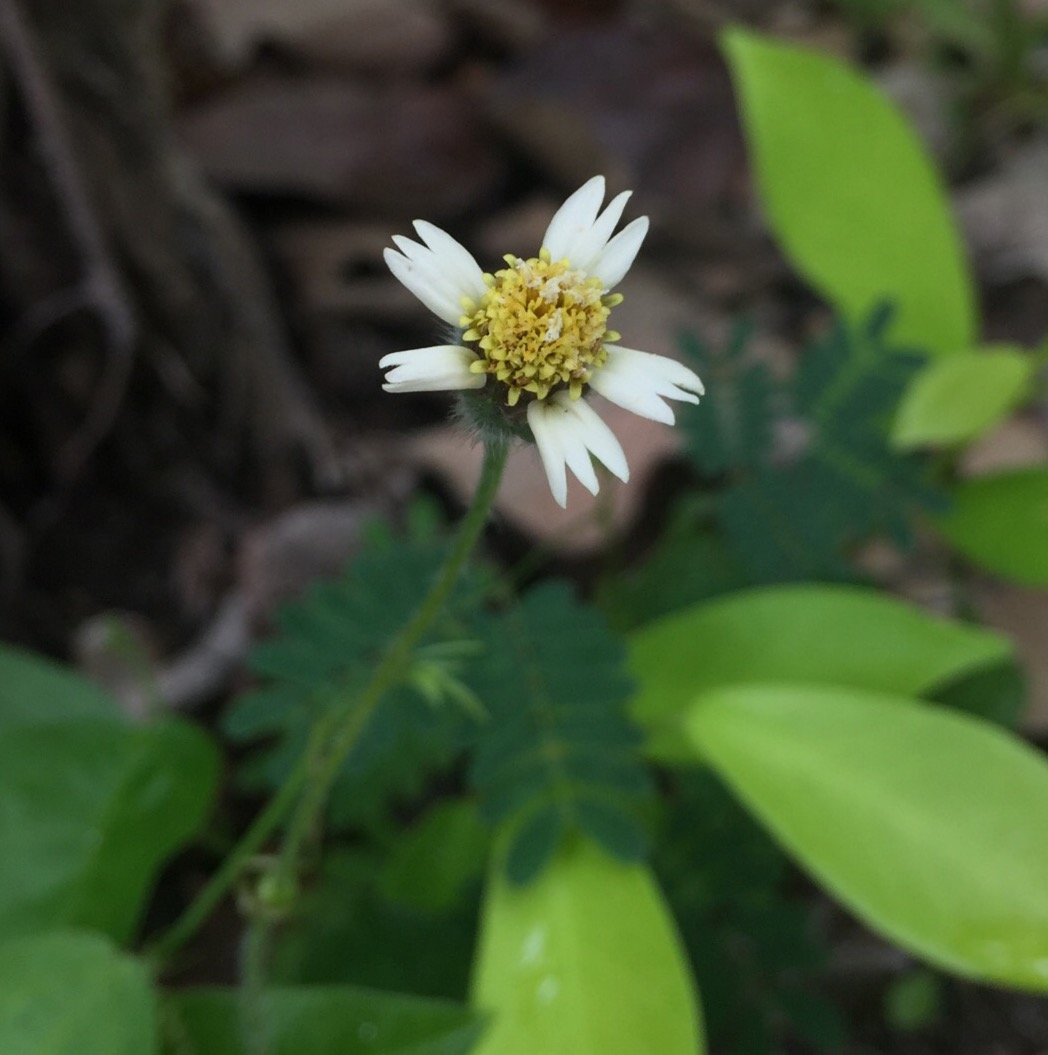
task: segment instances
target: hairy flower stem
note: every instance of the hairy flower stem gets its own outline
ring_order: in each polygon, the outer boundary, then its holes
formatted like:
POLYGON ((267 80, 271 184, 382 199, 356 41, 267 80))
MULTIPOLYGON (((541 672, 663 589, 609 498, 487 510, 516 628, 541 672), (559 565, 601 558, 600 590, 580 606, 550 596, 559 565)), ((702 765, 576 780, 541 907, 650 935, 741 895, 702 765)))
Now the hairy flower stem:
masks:
POLYGON ((290 813, 291 817, 275 868, 269 874, 271 890, 286 891, 294 887, 303 846, 317 826, 337 775, 383 696, 402 677, 409 664, 412 652, 441 610, 483 530, 496 495, 508 453, 508 443, 499 439, 486 444, 481 476, 471 504, 459 526, 454 542, 429 592, 398 636, 394 639, 362 692, 318 721, 311 732, 309 745, 286 780, 241 838, 222 865, 172 927, 146 951, 152 962, 161 967, 189 941, 290 813))
POLYGON ((483 470, 473 501, 461 524, 453 545, 432 587, 413 616, 389 648, 363 691, 342 714, 339 723, 325 745, 324 753, 307 786, 289 825, 280 855, 277 879, 284 882, 293 881, 304 843, 316 827, 338 773, 382 697, 402 677, 410 662, 411 653, 443 607, 484 527, 500 481, 508 449, 504 443, 494 442, 486 446, 483 470))

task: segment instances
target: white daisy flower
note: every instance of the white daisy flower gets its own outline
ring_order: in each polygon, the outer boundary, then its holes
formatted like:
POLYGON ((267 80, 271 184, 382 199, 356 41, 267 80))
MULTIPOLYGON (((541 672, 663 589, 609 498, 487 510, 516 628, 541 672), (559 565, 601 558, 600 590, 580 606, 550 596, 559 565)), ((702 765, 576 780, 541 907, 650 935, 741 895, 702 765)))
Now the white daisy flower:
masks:
POLYGON ((696 403, 705 390, 697 374, 673 359, 619 346, 620 335, 606 325, 613 308, 623 300, 621 294, 611 292, 628 271, 648 230, 648 217, 639 217, 612 236, 631 192, 620 193, 600 212, 605 194, 605 178, 597 175, 569 197, 552 218, 538 256, 526 259, 507 254, 505 269, 485 274, 470 253, 446 232, 423 220, 413 223, 421 243, 399 235, 384 255, 391 272, 439 318, 455 327, 458 343, 392 353, 379 360, 386 373, 384 389, 391 392, 485 389, 501 405, 507 424, 518 427, 525 419, 538 448, 555 501, 566 506, 568 468, 594 495, 600 488, 590 455, 625 482, 630 474, 620 442, 584 398, 587 388, 639 415, 672 425, 675 416, 666 399, 696 403))

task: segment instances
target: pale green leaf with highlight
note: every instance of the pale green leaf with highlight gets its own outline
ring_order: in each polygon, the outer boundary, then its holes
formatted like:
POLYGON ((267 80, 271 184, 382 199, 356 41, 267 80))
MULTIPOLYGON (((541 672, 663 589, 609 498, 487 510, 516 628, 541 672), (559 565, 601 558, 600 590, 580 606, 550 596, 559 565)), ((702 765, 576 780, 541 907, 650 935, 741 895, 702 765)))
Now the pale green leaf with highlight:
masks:
POLYGON ((658 752, 680 757, 680 735, 676 725, 700 691, 751 681, 832 684, 914 696, 971 672, 1007 660, 1012 648, 1003 636, 981 628, 936 617, 916 607, 864 587, 808 585, 755 588, 706 602, 649 624, 630 637, 630 667, 640 686, 630 709, 635 720, 655 735, 650 746, 658 752))
POLYGON ((836 58, 734 27, 723 34, 722 43, 732 71, 765 215, 786 255, 816 289, 854 322, 864 317, 874 305, 888 300, 900 310, 892 335, 897 342, 940 353, 955 353, 975 343, 977 323, 973 282, 941 178, 910 125, 870 80, 836 58))
POLYGON ((480 1011, 492 1013, 492 1023, 474 1055, 637 1055, 638 1051, 667 1055, 701 1055, 704 1049, 700 1014, 686 960, 675 926, 650 871, 643 864, 619 862, 588 841, 577 839, 564 846, 538 878, 524 888, 511 884, 500 861, 493 867, 485 902, 472 999, 480 1011))
POLYGON ((998 727, 934 705, 856 689, 755 684, 718 689, 697 697, 685 725, 697 756, 709 763, 779 840, 821 883, 864 921, 893 942, 943 968, 968 977, 1040 991, 1048 990, 1048 762, 1022 741, 998 727))
POLYGON ((1004 420, 1029 394, 1037 366, 1034 358, 1015 347, 995 346, 990 348, 960 353, 931 362, 913 381, 903 396, 893 425, 892 440, 897 447, 905 449, 923 446, 953 446, 976 439, 1004 420))

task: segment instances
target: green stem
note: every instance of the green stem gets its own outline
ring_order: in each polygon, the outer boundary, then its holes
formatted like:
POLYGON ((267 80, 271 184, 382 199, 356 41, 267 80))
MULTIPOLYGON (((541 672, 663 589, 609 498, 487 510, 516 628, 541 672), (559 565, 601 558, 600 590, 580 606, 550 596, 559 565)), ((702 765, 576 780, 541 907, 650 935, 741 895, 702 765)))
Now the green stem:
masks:
POLYGON ((285 781, 257 816, 218 869, 173 925, 145 950, 145 956, 160 968, 194 936, 280 825, 296 802, 315 765, 315 756, 318 746, 311 743, 285 781))
POLYGON ((385 654, 364 690, 343 714, 341 722, 327 744, 325 754, 318 764, 315 777, 309 782, 289 825, 276 874, 279 885, 294 881, 304 843, 315 829, 337 775, 381 699, 402 676, 415 647, 443 607, 484 527, 498 488, 508 451, 506 443, 495 441, 486 446, 482 473, 471 505, 460 525, 456 538, 432 587, 412 617, 385 654))
POLYGON ((196 933, 296 805, 279 858, 276 877, 293 882, 304 842, 314 828, 339 770, 381 698, 401 676, 412 651, 443 606, 484 527, 497 491, 508 452, 507 443, 495 440, 485 447, 483 468, 474 498, 460 525, 453 544, 429 592, 382 659, 362 693, 345 708, 318 720, 310 735, 310 743, 283 784, 246 831, 227 858, 171 928, 146 950, 147 957, 160 969, 196 933))
POLYGON ((243 940, 241 976, 243 980, 239 993, 239 1031, 247 1055, 268 1055, 272 1050, 272 1025, 265 1001, 265 991, 268 974, 272 929, 267 922, 252 921, 246 929, 243 940))

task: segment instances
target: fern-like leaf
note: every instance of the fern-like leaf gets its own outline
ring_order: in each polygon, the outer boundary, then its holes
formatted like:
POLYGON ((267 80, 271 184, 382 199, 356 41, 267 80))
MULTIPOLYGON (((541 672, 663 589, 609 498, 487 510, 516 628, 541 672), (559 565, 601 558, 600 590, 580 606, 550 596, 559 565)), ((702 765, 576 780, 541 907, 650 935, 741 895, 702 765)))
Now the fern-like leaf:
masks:
POLYGON ((691 350, 702 357, 700 372, 712 375, 709 398, 684 420, 691 456, 704 476, 716 468, 723 477, 718 520, 726 545, 756 582, 814 579, 856 579, 850 558, 856 547, 874 537, 889 537, 904 548, 910 542, 909 517, 914 508, 939 509, 944 499, 928 482, 927 463, 923 456, 901 454, 888 443, 889 426, 904 388, 925 360, 921 356, 889 345, 885 336, 891 312, 878 307, 861 327, 853 328, 839 321, 826 336, 806 348, 797 371, 786 383, 775 383, 763 367, 748 360, 738 339, 721 357, 711 357, 696 344, 691 350), (718 376, 724 379, 725 392, 717 393, 718 376))
POLYGON ((707 1030, 712 1051, 767 1055, 788 1049, 791 1041, 805 1042, 804 1050, 840 1051, 847 1041, 847 1023, 823 995, 828 949, 797 886, 788 857, 708 770, 692 770, 676 773, 664 806, 664 822, 652 862, 670 904, 704 996, 707 1030))
MULTIPOLYGON (((376 537, 352 563, 341 579, 315 584, 304 598, 285 606, 277 615, 279 635, 255 647, 248 662, 262 680, 260 686, 237 701, 225 717, 224 728, 230 739, 256 747, 241 770, 242 783, 255 790, 278 787, 306 746, 309 729, 329 708, 346 706, 364 687, 380 657, 414 612, 436 576, 447 548, 442 538, 428 536, 396 540, 387 535, 376 537)), ((435 705, 406 683, 392 689, 378 707, 340 773, 329 803, 330 820, 338 827, 381 825, 390 800, 415 794, 425 776, 448 761, 463 747, 475 722, 459 706, 435 705)), ((477 575, 466 573, 422 644, 470 637, 469 614, 482 602, 485 590, 477 575)))
POLYGON ((487 619, 481 633, 485 651, 468 672, 470 684, 491 715, 478 731, 470 777, 485 817, 496 823, 507 822, 514 832, 506 866, 511 880, 524 883, 541 869, 568 830, 583 830, 623 859, 642 855, 646 842, 642 820, 652 785, 638 753, 639 737, 623 713, 632 686, 625 672, 623 650, 596 612, 575 602, 564 584, 544 584, 524 596, 518 605, 487 619))
POLYGON ((741 320, 734 328, 727 345, 721 354, 715 355, 693 335, 685 333, 680 336, 680 345, 687 358, 695 363, 707 389, 699 413, 685 413, 681 424, 690 455, 704 475, 715 477, 764 463, 771 443, 771 427, 776 415, 777 385, 764 364, 746 356, 746 346, 750 333, 750 325, 741 320))

